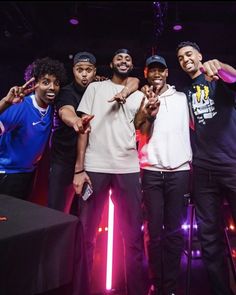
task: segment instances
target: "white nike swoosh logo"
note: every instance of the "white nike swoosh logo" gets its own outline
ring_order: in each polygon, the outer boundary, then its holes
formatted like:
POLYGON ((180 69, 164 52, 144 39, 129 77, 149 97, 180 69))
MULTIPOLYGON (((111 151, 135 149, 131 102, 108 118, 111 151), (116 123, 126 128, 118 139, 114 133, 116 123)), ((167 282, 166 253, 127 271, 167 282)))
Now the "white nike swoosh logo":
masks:
POLYGON ((42 122, 40 121, 36 122, 33 122, 32 125, 34 126, 42 122))

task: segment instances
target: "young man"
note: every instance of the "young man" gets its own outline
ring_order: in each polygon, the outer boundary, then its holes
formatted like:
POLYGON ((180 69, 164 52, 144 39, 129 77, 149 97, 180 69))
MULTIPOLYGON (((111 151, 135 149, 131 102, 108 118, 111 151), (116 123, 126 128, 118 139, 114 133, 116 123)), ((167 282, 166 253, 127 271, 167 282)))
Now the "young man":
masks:
MULTIPOLYGON (((90 131, 89 121, 94 117, 89 115, 85 116, 81 119, 80 113, 76 111, 81 100, 82 96, 89 84, 97 79, 96 72, 96 58, 91 52, 78 52, 75 56, 73 62, 73 67, 74 81, 61 90, 57 99, 56 106, 56 111, 54 117, 54 128, 51 139, 51 161, 49 183, 48 206, 55 209, 69 213, 71 209, 71 205, 73 200, 74 194, 73 181, 76 156, 76 146, 78 133, 86 133, 90 131)), ((117 100, 124 102, 129 93, 138 89, 138 79, 134 78, 130 78, 127 82, 127 87, 111 97, 111 100, 117 100)))
POLYGON ((79 52, 74 56, 73 65, 73 70, 74 78, 73 82, 62 88, 59 94, 55 105, 54 124, 50 142, 51 146, 50 157, 51 157, 50 166, 49 182, 48 201, 48 207, 69 213, 74 194, 73 184, 74 168, 76 157, 76 150, 77 136, 78 132, 89 132, 89 121, 93 116, 86 116, 87 123, 83 125, 83 122, 76 111, 82 96, 88 85, 95 79, 96 73, 96 58, 92 53, 86 52, 79 52))
POLYGON ((27 69, 25 74, 28 81, 33 77, 37 86, 35 89, 35 93, 25 97, 22 102, 22 98, 26 93, 24 88, 30 85, 26 84, 21 88, 15 87, 9 92, 5 101, 8 105, 0 115, 0 129, 1 133, 0 138, 0 193, 9 195, 23 199, 28 199, 33 185, 34 175, 38 162, 41 157, 48 139, 51 129, 53 109, 52 105, 59 91, 61 84, 65 83, 66 73, 63 64, 58 61, 47 58, 42 58, 34 61, 27 69))
POLYGON ((197 220, 199 237, 202 248, 202 256, 208 272, 213 295, 229 295, 233 294, 230 289, 229 272, 227 262, 227 256, 224 238, 224 230, 222 216, 222 206, 224 198, 227 199, 234 221, 236 222, 236 122, 236 92, 236 71, 233 67, 215 59, 202 63, 202 55, 199 47, 195 42, 186 41, 179 44, 177 48, 177 55, 180 66, 189 76, 192 80, 186 91, 189 100, 190 108, 194 120, 195 140, 193 159, 193 196, 196 209, 196 216, 197 220))
POLYGON ((75 167, 74 186, 77 194, 81 193, 83 185, 87 182, 93 188, 93 193, 86 202, 80 197, 81 207, 79 214, 80 219, 83 225, 88 262, 88 267, 91 275, 95 238, 105 203, 108 199, 109 191, 112 190, 112 197, 124 241, 125 251, 125 262, 127 289, 127 295, 144 295, 143 272, 143 246, 141 228, 142 223, 141 208, 141 191, 139 179, 139 165, 138 156, 136 148, 136 142, 134 120, 144 96, 141 91, 136 91, 130 95, 124 104, 115 101, 109 102, 111 97, 116 93, 121 91, 126 85, 129 75, 133 68, 132 57, 127 49, 119 49, 114 54, 110 66, 113 72, 111 80, 100 82, 91 83, 87 88, 83 96, 80 104, 77 110, 85 114, 92 114, 95 116, 91 123, 91 130, 90 134, 83 134, 78 138, 77 159, 75 167))
POLYGON ((147 240, 145 240, 150 272, 151 286, 148 295, 157 295, 161 294, 170 295, 176 294, 181 258, 184 242, 181 227, 186 216, 186 201, 184 195, 188 193, 189 187, 190 165, 192 158, 189 127, 189 114, 186 94, 176 91, 174 86, 167 85, 168 71, 166 62, 164 58, 157 55, 152 55, 146 61, 146 66, 145 71, 148 84, 143 91, 147 97, 154 96, 157 98, 160 104, 155 120, 148 120, 141 126, 139 142, 139 151, 140 163, 142 170, 142 185, 146 224, 145 228, 147 240))

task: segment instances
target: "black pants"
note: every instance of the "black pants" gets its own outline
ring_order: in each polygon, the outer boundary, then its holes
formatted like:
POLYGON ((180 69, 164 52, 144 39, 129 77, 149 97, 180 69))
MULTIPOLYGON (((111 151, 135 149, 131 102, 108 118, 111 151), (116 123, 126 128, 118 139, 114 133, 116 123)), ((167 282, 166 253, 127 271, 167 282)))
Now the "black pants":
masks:
POLYGON ((85 241, 85 247, 87 251, 88 267, 91 274, 93 260, 93 256, 95 244, 95 238, 105 204, 108 199, 110 188, 112 191, 112 200, 114 204, 115 211, 124 242, 125 250, 125 260, 127 295, 144 295, 144 272, 143 257, 144 259, 143 238, 141 228, 142 224, 141 197, 141 188, 139 178, 139 173, 121 174, 112 174, 88 172, 88 174, 92 182, 93 190, 94 191, 87 201, 83 201, 81 197, 80 200, 79 217, 83 225, 85 241))
POLYGON ((146 219, 145 228, 146 235, 145 237, 150 273, 151 282, 163 292, 162 294, 169 294, 176 292, 177 281, 180 269, 181 255, 183 250, 184 242, 181 226, 186 217, 186 200, 184 195, 188 193, 189 187, 189 171, 168 172, 162 172, 143 170, 142 183, 144 200, 145 218, 146 219))
POLYGON ((223 213, 222 204, 225 197, 227 200, 235 223, 236 225, 236 173, 230 173, 211 171, 202 168, 194 167, 193 171, 194 175, 193 179, 194 201, 196 209, 196 216, 198 228, 199 239, 201 243, 202 251, 202 256, 207 269, 213 294, 216 295, 228 295, 232 294, 230 290, 229 272, 227 262, 227 256, 224 235, 223 213))
POLYGON ((34 172, 30 172, 28 173, 22 173, 4 174, 0 174, 0 193, 15 197, 21 199, 25 200, 29 200, 33 187, 34 182, 35 174, 34 172))
POLYGON ((50 169, 49 178, 48 201, 48 207, 67 213, 77 214, 77 205, 75 206, 76 210, 72 206, 73 202, 75 202, 78 200, 74 197, 75 193, 73 187, 74 168, 74 164, 68 164, 66 165, 61 163, 51 162, 50 169))

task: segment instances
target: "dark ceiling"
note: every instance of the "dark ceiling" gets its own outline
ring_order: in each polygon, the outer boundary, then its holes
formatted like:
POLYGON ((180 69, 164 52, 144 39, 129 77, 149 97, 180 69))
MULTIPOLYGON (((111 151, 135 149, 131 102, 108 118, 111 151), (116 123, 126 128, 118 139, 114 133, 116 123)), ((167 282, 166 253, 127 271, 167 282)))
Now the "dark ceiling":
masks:
MULTIPOLYGON (((104 72, 110 60, 111 54, 118 48, 128 48, 133 53, 137 76, 141 74, 145 58, 153 52, 163 55, 167 60, 170 68, 177 69, 178 65, 175 56, 176 45, 182 40, 192 40, 199 44, 206 58, 218 58, 235 66, 236 62, 235 54, 236 46, 236 1, 223 2, 219 1, 212 2, 192 1, 185 2, 179 1, 174 2, 128 1, 79 1, 75 2, 67 1, 28 2, 24 1, 18 2, 0 2, 0 62, 5 70, 4 75, 14 68, 16 73, 37 57, 50 56, 61 60, 70 66, 69 56, 81 50, 91 51, 96 55, 100 71, 104 72), (174 33, 172 26, 177 18, 183 23, 183 31, 174 33), (70 16, 76 14, 79 19, 79 26, 72 26, 69 22, 70 16)), ((4 73, 0 73, 1 80, 4 73)))

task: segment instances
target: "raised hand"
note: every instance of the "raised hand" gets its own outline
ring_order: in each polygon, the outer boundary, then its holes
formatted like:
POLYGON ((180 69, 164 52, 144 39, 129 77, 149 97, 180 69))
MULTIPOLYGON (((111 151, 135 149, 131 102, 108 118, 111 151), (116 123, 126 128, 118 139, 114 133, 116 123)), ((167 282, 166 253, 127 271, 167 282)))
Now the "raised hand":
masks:
POLYGON ((145 108, 147 112, 147 118, 153 118, 153 120, 156 116, 159 110, 160 104, 160 103, 159 99, 155 96, 151 97, 150 97, 148 101, 145 105, 145 108))
POLYGON ((91 130, 90 122, 94 117, 94 115, 86 115, 82 117, 83 133, 89 133, 91 130))
POLYGON ((148 96, 150 91, 150 87, 152 87, 148 85, 144 85, 141 89, 141 90, 144 94, 147 98, 148 96))
POLYGON ((38 85, 37 84, 32 86, 29 85, 35 80, 35 78, 31 78, 31 79, 21 86, 15 86, 10 89, 8 93, 3 99, 7 104, 14 104, 19 103, 24 99, 24 95, 25 96, 32 92, 36 89, 38 85))
POLYGON ((126 102, 127 97, 129 96, 130 92, 127 86, 125 86, 119 93, 115 94, 113 98, 107 101, 110 102, 116 101, 120 104, 125 104, 126 102))
POLYGON ((205 76, 206 80, 210 81, 215 80, 219 80, 219 71, 221 70, 221 66, 220 62, 216 59, 212 59, 214 60, 205 61, 200 69, 201 72, 205 74, 205 76))
POLYGON ((77 117, 77 118, 73 124, 73 127, 76 132, 81 133, 83 134, 88 133, 91 131, 90 121, 94 118, 94 115, 86 115, 82 117, 83 118, 77 117))
POLYGON ((159 90, 156 86, 156 88, 153 86, 144 85, 141 90, 145 95, 144 99, 143 100, 141 104, 141 106, 146 114, 147 118, 155 118, 159 110, 160 102, 158 98, 158 94, 159 90), (145 104, 145 97, 149 100, 145 104))
POLYGON ((113 95, 115 96, 111 99, 107 101, 110 102, 116 101, 121 104, 124 104, 126 101, 126 96, 120 92, 115 95, 113 95))

